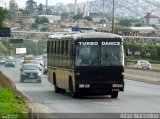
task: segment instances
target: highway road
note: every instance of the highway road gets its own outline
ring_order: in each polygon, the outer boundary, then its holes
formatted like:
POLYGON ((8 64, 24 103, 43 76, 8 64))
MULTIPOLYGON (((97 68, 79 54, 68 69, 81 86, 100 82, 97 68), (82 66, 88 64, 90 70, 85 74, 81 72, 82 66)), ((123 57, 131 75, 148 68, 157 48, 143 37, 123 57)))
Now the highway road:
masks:
MULTIPOLYGON (((51 112, 64 113, 160 113, 160 86, 151 84, 134 81, 125 79, 125 88, 124 92, 120 92, 119 95, 118 99, 111 99, 110 96, 89 96, 83 97, 80 99, 74 99, 67 94, 56 94, 54 91, 54 86, 50 84, 47 80, 47 76, 43 74, 42 83, 21 83, 19 82, 20 78, 19 73, 20 75, 20 66, 18 62, 16 63, 18 63, 16 67, 17 68, 5 68, 2 66, 0 66, 0 70, 4 72, 8 77, 16 83, 17 88, 21 90, 30 97, 34 100, 46 106, 51 112)), ((152 72, 147 71, 148 76, 152 76, 152 72), (150 75, 148 74, 151 73, 150 75)), ((135 72, 135 71, 130 69, 129 71, 130 73, 135 72)), ((158 72, 156 76, 160 75, 158 74, 158 72)))

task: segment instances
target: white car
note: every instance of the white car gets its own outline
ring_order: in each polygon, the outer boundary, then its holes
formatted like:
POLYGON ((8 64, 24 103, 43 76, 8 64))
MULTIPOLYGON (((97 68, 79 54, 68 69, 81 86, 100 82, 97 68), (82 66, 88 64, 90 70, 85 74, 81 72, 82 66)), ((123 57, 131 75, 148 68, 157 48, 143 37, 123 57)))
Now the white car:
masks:
POLYGON ((39 68, 42 72, 43 68, 43 64, 41 64, 41 62, 36 60, 32 60, 34 61, 31 61, 31 63, 38 65, 39 68))
POLYGON ((150 65, 149 61, 145 60, 138 60, 135 66, 137 69, 151 69, 151 63, 150 65))

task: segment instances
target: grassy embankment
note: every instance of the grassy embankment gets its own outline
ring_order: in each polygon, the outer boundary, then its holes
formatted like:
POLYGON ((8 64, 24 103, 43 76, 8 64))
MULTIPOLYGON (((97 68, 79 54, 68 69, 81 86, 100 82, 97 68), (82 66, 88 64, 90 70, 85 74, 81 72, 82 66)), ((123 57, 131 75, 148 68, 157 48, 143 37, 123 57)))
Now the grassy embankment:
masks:
POLYGON ((2 89, 0 87, 0 118, 5 118, 10 117, 8 118, 22 119, 26 118, 24 114, 26 111, 27 113, 27 105, 25 101, 20 97, 19 97, 10 89, 6 88, 2 89))

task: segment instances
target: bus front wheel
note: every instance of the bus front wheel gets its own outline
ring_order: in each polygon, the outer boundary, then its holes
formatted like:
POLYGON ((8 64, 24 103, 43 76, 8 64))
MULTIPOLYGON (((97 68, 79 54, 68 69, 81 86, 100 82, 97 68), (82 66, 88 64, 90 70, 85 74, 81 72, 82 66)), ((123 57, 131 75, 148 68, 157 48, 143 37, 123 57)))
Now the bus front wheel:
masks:
POLYGON ((57 93, 60 93, 60 88, 58 87, 57 86, 55 75, 53 77, 53 81, 55 89, 56 94, 57 93))
POLYGON ((111 92, 111 98, 118 98, 118 91, 114 92, 111 92))
POLYGON ((77 98, 78 97, 77 93, 73 91, 73 83, 71 79, 69 79, 69 89, 70 93, 73 98, 77 98))

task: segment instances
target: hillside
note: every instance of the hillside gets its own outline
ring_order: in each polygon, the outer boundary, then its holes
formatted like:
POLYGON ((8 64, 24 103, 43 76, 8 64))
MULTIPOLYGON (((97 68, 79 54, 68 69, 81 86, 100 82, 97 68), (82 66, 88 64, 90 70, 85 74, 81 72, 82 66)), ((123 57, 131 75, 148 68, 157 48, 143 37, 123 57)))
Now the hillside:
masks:
MULTIPOLYGON (((160 16, 160 10, 159 12, 160 5, 160 1, 158 0, 115 0, 115 16, 118 17, 128 17, 141 18, 145 16, 147 12, 152 12, 153 15, 160 16)), ((93 0, 92 1, 87 4, 89 4, 89 8, 90 8, 92 12, 101 12, 102 10, 102 0, 97 0, 93 1, 93 0)), ((105 13, 110 14, 108 15, 112 15, 112 0, 105 0, 105 13)))

